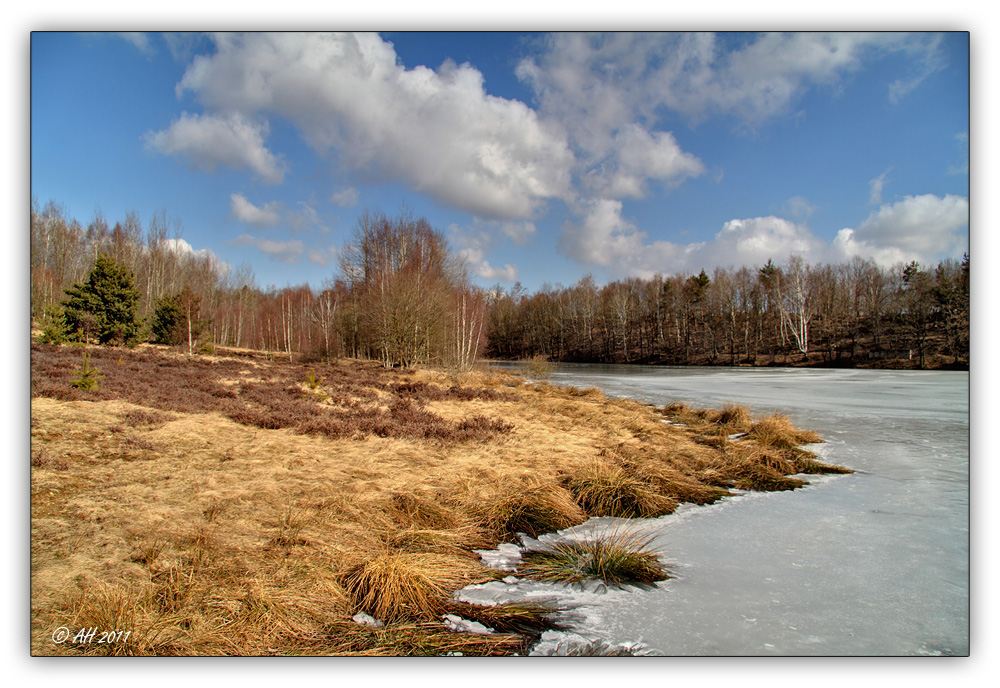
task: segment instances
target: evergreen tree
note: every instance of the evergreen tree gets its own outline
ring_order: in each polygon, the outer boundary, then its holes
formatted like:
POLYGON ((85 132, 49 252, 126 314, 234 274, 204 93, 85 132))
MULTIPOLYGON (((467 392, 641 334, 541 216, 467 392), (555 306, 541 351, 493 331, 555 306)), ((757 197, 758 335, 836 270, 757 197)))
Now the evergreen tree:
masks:
POLYGON ((61 345, 69 339, 69 331, 64 310, 60 307, 56 306, 51 306, 44 309, 41 324, 41 330, 40 341, 45 343, 61 345))
POLYGON ((152 326, 152 332, 156 343, 172 346, 180 344, 182 340, 181 326, 183 317, 181 308, 174 295, 166 294, 157 301, 152 326))
POLYGON ((194 294, 186 284, 178 295, 165 295, 158 300, 152 325, 152 330, 157 343, 174 346, 187 342, 191 354, 195 344, 208 324, 201 318, 200 311, 201 297, 194 294))
POLYGON ((88 342, 93 334, 101 344, 132 345, 138 340, 140 325, 137 316, 138 304, 140 295, 134 284, 134 277, 132 272, 109 256, 100 255, 84 284, 79 283, 65 290, 69 298, 64 302, 67 325, 71 331, 88 342))

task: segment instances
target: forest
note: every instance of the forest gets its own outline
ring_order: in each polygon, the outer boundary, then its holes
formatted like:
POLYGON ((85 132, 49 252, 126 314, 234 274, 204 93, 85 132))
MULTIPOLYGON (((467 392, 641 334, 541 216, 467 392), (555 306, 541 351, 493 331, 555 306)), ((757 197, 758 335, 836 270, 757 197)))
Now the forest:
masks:
POLYGON ((841 265, 810 265, 794 255, 787 263, 735 268, 619 280, 600 285, 589 275, 570 287, 548 285, 531 294, 520 287, 483 289, 473 284, 468 271, 440 231, 405 210, 394 217, 373 210, 362 213, 341 251, 338 270, 317 289, 307 285, 260 288, 248 266, 230 268, 180 241, 180 224, 159 211, 145 225, 134 211, 112 225, 98 212, 85 227, 52 200, 43 207, 33 200, 31 212, 31 319, 45 342, 80 341, 125 345, 149 341, 207 353, 218 347, 255 350, 299 361, 328 361, 343 357, 364 358, 401 368, 429 362, 467 370, 479 358, 514 360, 542 358, 554 361, 688 365, 799 365, 923 367, 968 367, 970 346, 969 259, 943 261, 934 267, 913 263, 885 267, 859 257, 841 265))

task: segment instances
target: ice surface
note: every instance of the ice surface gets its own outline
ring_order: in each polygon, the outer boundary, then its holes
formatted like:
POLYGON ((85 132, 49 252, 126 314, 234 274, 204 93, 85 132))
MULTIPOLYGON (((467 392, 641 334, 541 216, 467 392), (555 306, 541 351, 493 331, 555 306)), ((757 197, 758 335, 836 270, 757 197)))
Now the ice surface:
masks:
MULTIPOLYGON (((693 406, 721 407, 726 401, 746 404, 758 415, 780 411, 799 426, 819 432, 827 442, 809 447, 823 460, 852 467, 855 474, 808 476, 809 486, 792 492, 742 494, 708 506, 685 505, 669 516, 642 522, 677 576, 649 591, 609 590, 604 594, 527 582, 505 583, 487 593, 509 601, 547 594, 566 604, 581 604, 573 631, 591 641, 613 644, 640 642, 670 655, 963 655, 969 652, 969 378, 967 372, 769 369, 719 369, 559 365, 551 382, 603 389, 608 395, 629 397, 661 407, 677 399, 693 406)), ((495 558, 517 568, 512 548, 495 558)), ((540 651, 569 648, 555 640, 540 651)))

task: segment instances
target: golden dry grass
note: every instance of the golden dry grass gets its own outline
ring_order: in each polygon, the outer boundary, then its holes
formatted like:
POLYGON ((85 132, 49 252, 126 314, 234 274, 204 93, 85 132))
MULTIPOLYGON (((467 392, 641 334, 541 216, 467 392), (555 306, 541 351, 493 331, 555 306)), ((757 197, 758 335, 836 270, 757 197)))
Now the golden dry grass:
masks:
MULTIPOLYGON (((663 424, 661 412, 633 401, 607 399, 599 392, 530 384, 493 370, 478 370, 462 375, 425 370, 400 374, 398 386, 352 387, 359 408, 391 404, 394 388, 424 394, 412 408, 451 428, 471 418, 499 418, 511 427, 481 440, 355 433, 342 438, 243 424, 219 411, 188 412, 159 405, 146 406, 116 398, 31 397, 31 558, 32 654, 154 654, 215 655, 326 654, 506 654, 523 651, 525 639, 506 631, 531 626, 539 610, 494 612, 498 635, 470 637, 449 632, 439 619, 456 587, 497 577, 473 552, 524 532, 533 535, 574 525, 595 514, 650 515, 670 512, 679 501, 712 502, 741 480, 754 456, 699 443, 699 428, 663 424), (127 642, 99 646, 52 642, 52 632, 61 626, 133 631, 127 642), (361 627, 350 619, 360 610, 387 622, 384 628, 361 627)), ((247 360, 242 370, 220 358, 220 378, 307 379, 308 367, 247 360)), ((316 389, 338 396, 332 367, 316 389)), ((825 469, 804 453, 795 456, 797 468, 825 469)))

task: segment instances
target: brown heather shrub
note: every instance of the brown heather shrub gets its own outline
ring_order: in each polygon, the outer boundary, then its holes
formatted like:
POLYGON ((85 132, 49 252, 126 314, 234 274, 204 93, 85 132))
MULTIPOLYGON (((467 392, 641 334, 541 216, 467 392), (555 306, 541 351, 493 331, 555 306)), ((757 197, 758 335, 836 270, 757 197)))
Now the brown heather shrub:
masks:
POLYGON ((133 428, 144 426, 150 428, 154 428, 159 427, 170 421, 175 419, 174 415, 166 413, 162 413, 140 409, 135 409, 127 412, 121 416, 122 423, 133 428))

